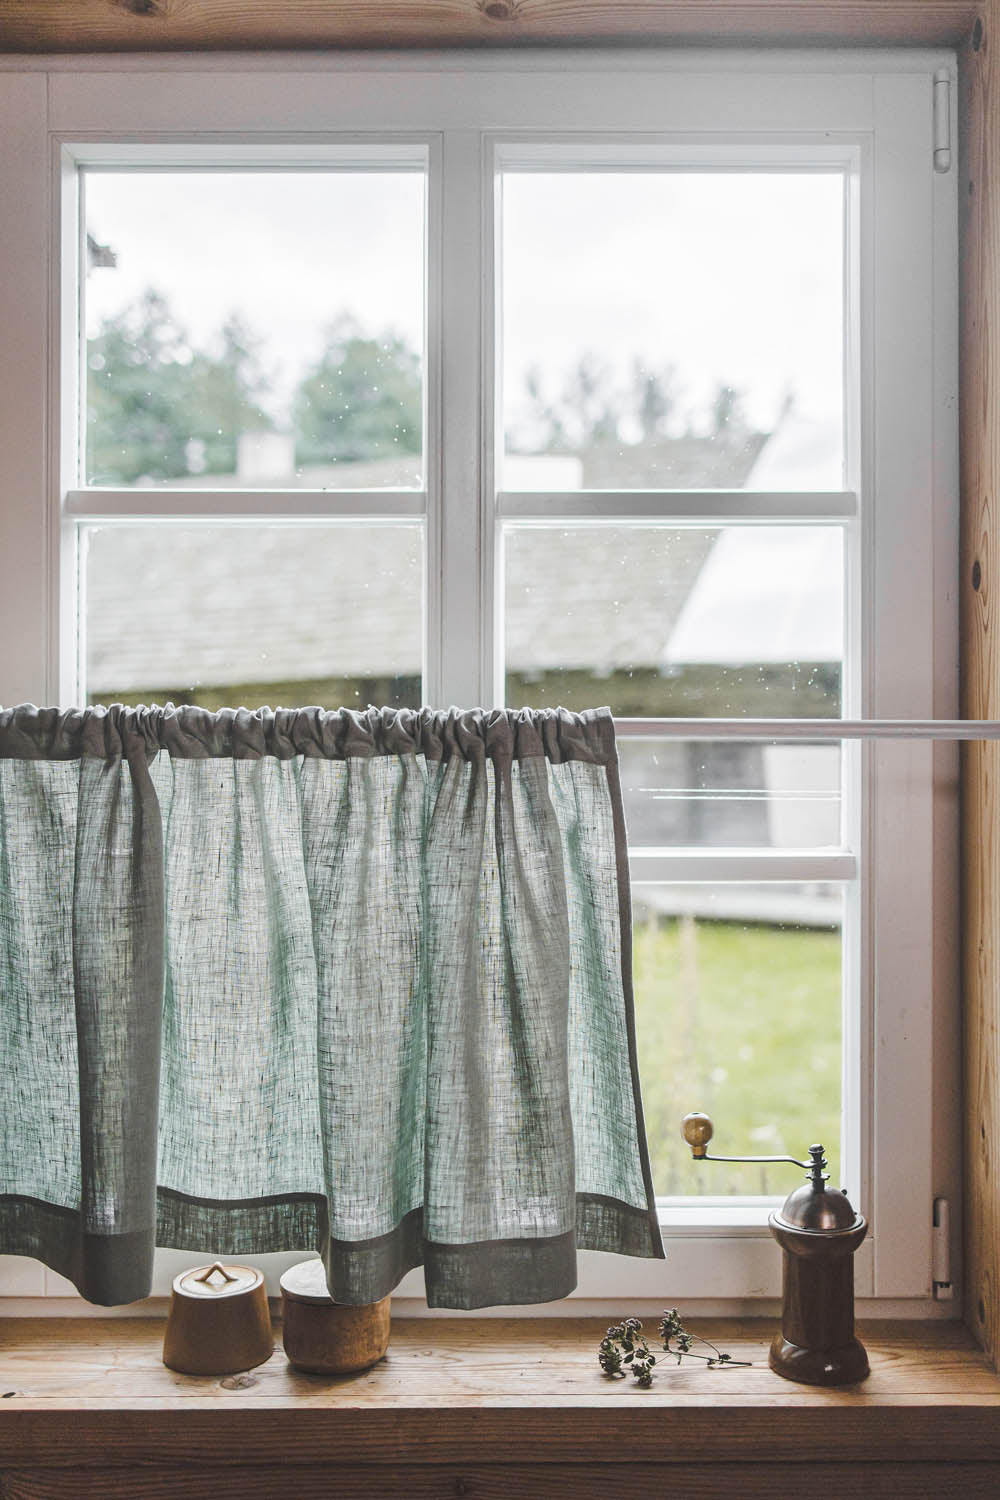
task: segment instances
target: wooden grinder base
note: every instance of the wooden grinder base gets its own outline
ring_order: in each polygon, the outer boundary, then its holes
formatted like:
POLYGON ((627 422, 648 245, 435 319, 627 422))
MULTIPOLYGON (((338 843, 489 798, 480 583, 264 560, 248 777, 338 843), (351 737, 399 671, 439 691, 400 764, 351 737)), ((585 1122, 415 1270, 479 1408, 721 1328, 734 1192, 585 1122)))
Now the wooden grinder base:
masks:
POLYGON ((783 1251, 783 1307, 781 1332, 776 1334, 769 1351, 769 1365, 774 1372, 787 1379, 812 1385, 831 1386, 850 1384, 865 1379, 870 1369, 867 1354, 854 1332, 853 1255, 865 1236, 868 1224, 861 1218, 854 1229, 821 1233, 799 1230, 780 1223, 773 1214, 769 1224, 783 1251))

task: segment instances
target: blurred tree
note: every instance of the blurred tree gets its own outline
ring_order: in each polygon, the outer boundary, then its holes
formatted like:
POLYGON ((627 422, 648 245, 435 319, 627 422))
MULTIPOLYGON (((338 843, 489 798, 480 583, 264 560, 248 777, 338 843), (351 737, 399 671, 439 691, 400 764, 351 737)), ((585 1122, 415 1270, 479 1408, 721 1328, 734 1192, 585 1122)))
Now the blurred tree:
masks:
POLYGON ((711 423, 713 434, 717 436, 727 433, 733 435, 742 434, 748 431, 749 427, 744 414, 740 393, 731 386, 721 383, 717 386, 711 407, 711 423))
POLYGON ((342 316, 328 330, 326 348, 298 386, 292 405, 298 465, 376 459, 420 452, 422 427, 422 388, 419 356, 401 338, 388 332, 377 338, 364 335, 352 317, 342 316))
POLYGON ((569 377, 563 390, 563 405, 568 416, 567 427, 575 439, 574 447, 581 448, 617 439, 620 420, 623 414, 623 403, 614 385, 613 373, 609 365, 590 353, 584 353, 569 377))
POLYGON ((649 369, 638 356, 632 362, 628 383, 618 386, 611 367, 591 353, 584 353, 570 373, 559 396, 551 401, 544 391, 540 371, 534 366, 525 377, 526 398, 520 429, 510 435, 513 452, 556 453, 579 453, 602 445, 628 440, 648 443, 667 439, 676 414, 677 401, 673 366, 660 371, 649 369))
POLYGON ((676 406, 674 370, 671 366, 661 373, 646 368, 640 359, 636 358, 632 363, 630 414, 634 414, 641 436, 641 441, 650 442, 668 435, 668 427, 676 406))
POLYGON ((564 417, 556 405, 547 400, 543 391, 541 370, 533 365, 526 374, 525 383, 528 406, 528 421, 531 431, 520 444, 515 438, 511 443, 512 451, 541 452, 568 452, 571 446, 566 431, 564 417))
POLYGON ((97 336, 87 342, 87 481, 102 484, 128 484, 144 479, 163 480, 201 473, 233 473, 236 466, 236 441, 241 431, 272 428, 273 421, 259 404, 268 384, 259 366, 256 340, 236 313, 230 317, 221 330, 218 353, 196 351, 162 295, 150 287, 139 300, 103 322, 97 336))
POLYGON ((240 432, 272 430, 274 422, 260 404, 266 397, 271 384, 260 360, 260 342, 238 312, 232 312, 218 335, 218 355, 197 354, 192 363, 191 399, 202 418, 199 431, 193 434, 195 444, 204 444, 203 450, 188 451, 189 468, 212 474, 232 472, 236 466, 236 442, 240 432))

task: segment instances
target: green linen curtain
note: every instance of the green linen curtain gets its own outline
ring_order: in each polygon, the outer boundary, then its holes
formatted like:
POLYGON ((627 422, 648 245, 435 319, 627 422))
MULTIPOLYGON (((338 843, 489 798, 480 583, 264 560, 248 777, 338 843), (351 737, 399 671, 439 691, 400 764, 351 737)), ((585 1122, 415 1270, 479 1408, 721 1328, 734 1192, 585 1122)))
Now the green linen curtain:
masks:
POLYGON ((113 707, 63 711, 21 706, 0 713, 0 1253, 37 1255, 97 1303, 124 1303, 149 1294, 154 1244, 223 1256, 315 1248, 324 1257, 332 1296, 348 1304, 377 1300, 422 1262, 431 1305, 460 1308, 554 1300, 575 1286, 576 1248, 661 1256, 636 1075, 630 968, 630 916, 621 795, 610 712, 224 710, 113 707))

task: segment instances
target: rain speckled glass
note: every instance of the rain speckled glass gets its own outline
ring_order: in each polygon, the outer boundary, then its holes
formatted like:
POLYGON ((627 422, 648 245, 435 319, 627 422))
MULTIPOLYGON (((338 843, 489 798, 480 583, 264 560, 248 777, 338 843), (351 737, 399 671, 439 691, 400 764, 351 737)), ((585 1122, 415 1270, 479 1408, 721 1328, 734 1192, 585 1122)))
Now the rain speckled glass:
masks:
MULTIPOLYGON (((619 715, 633 717, 837 717, 841 711, 844 646, 844 549, 842 528, 798 525, 687 526, 595 523, 570 525, 507 525, 504 530, 506 696, 509 704, 582 706, 601 698, 619 715)), ((841 846, 841 748, 835 744, 749 744, 625 737, 619 741, 630 842, 645 847, 829 848, 841 846)))
POLYGON ((315 704, 324 707, 418 707, 423 700, 424 529, 422 522, 181 523, 162 521, 88 525, 80 527, 80 606, 87 702, 94 703, 191 703, 206 707, 315 704))
POLYGON ((724 1126, 731 1153, 802 1156, 811 1140, 824 1141, 833 1183, 839 1181, 842 1081, 844 891, 829 880, 799 884, 772 882, 666 884, 639 882, 633 886, 634 960, 638 1053, 653 1180, 659 1196, 784 1195, 795 1182, 780 1165, 694 1162, 678 1128, 677 1091, 679 1078, 689 1097, 724 1126))
POLYGON ((86 379, 83 468, 87 486, 195 488, 415 488, 422 484, 425 266, 425 174, 422 170, 252 170, 87 170, 82 174, 86 255, 83 299, 86 379))
POLYGON ((841 172, 537 170, 502 173, 503 466, 500 488, 524 491, 659 489, 837 490, 844 484, 843 291, 844 178, 841 172))
POLYGON ((637 1034, 656 1193, 668 1200, 694 1195, 750 1197, 784 1192, 780 1180, 745 1168, 707 1173, 692 1166, 678 1133, 678 1079, 688 1106, 714 1110, 735 1150, 769 1155, 841 1134, 844 887, 826 877, 852 863, 851 756, 836 742, 697 737, 697 720, 838 718, 851 695, 845 628, 849 550, 845 410, 845 178, 843 170, 701 167, 638 147, 626 166, 606 144, 560 168, 568 148, 509 150, 500 181, 502 459, 497 480, 505 703, 512 706, 609 704, 617 720, 694 720, 684 737, 620 731, 619 754, 634 885, 637 1034), (799 886, 779 877, 793 857, 807 879, 799 886), (782 1096, 786 1074, 804 1080, 800 1097, 782 1096))

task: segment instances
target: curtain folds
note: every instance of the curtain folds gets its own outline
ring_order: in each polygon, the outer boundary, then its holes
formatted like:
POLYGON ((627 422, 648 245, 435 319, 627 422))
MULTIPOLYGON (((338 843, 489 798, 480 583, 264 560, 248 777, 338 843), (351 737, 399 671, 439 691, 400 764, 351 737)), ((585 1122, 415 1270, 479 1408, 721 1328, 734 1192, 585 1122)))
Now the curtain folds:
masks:
POLYGON ((556 1300, 575 1286, 577 1248, 661 1256, 637 1082, 630 971, 631 939, 624 824, 610 712, 223 710, 109 707, 65 712, 23 706, 0 713, 0 1254, 32 1254, 70 1278, 90 1301, 112 1305, 149 1295, 154 1244, 221 1256, 315 1249, 324 1257, 332 1296, 348 1304, 378 1300, 411 1268, 423 1263, 430 1305, 460 1308, 556 1300))

